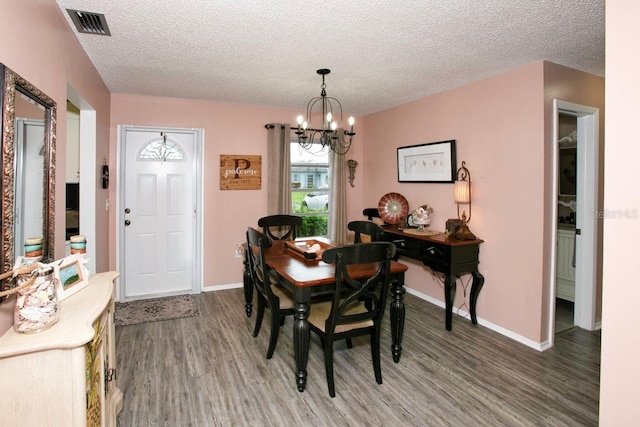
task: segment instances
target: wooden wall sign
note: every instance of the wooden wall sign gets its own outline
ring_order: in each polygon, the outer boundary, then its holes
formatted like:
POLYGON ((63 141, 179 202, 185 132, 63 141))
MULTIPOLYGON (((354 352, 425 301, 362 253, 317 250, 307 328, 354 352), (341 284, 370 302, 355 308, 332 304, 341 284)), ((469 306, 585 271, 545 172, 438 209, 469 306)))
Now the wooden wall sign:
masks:
POLYGON ((220 190, 252 190, 261 189, 261 155, 220 155, 220 190))

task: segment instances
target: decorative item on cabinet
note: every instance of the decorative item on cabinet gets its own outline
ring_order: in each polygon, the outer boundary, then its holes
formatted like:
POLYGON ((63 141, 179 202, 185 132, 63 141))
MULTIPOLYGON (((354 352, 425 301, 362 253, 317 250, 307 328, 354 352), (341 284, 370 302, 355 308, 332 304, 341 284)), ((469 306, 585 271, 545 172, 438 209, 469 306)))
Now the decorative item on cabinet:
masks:
POLYGON ((89 281, 89 272, 85 265, 85 258, 83 254, 73 254, 49 264, 54 267, 56 276, 58 280, 58 296, 60 300, 63 300, 79 291, 88 285, 89 281))
POLYGON ((429 226, 431 222, 430 217, 434 210, 426 204, 424 204, 417 209, 412 211, 407 217, 407 225, 410 227, 417 227, 419 231, 424 231, 425 226, 429 226))
POLYGON ((59 320, 56 281, 53 267, 37 263, 30 264, 17 264, 15 268, 0 275, 0 279, 4 280, 9 277, 14 277, 17 283, 15 287, 0 293, 0 298, 16 295, 14 309, 13 324, 15 331, 22 333, 34 333, 42 331, 54 325, 59 320))
POLYGON ((11 390, 0 402, 3 424, 12 425, 116 426, 118 414, 122 408, 123 395, 116 383, 115 328, 113 321, 114 307, 114 280, 120 275, 116 272, 105 272, 91 276, 89 286, 60 303, 60 320, 45 332, 33 335, 19 334, 12 327, 0 337, 0 380, 3 389, 11 390), (25 395, 32 402, 37 402, 39 410, 33 410, 33 405, 24 405, 25 395))

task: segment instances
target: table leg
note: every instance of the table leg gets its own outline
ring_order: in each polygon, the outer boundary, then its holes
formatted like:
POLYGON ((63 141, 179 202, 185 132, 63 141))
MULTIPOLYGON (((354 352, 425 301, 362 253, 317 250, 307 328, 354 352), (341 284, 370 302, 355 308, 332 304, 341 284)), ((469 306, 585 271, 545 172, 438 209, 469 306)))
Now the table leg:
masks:
POLYGON ((482 289, 484 282, 484 277, 481 273, 477 272, 472 273, 473 278, 470 296, 470 309, 471 319, 473 324, 477 324, 476 305, 477 299, 481 289, 482 289))
POLYGON ((252 307, 253 285, 249 269, 248 255, 245 249, 244 266, 243 280, 245 299, 245 309, 247 317, 251 317, 252 313, 252 307))
POLYGON ((390 319, 391 325, 392 343, 391 347, 393 359, 395 363, 399 362, 401 356, 402 348, 401 341, 402 343, 405 315, 405 308, 403 300, 403 296, 406 291, 404 287, 404 274, 401 274, 397 279, 393 280, 391 290, 393 298, 390 305, 390 319))
POLYGON ((452 329, 452 320, 453 304, 455 299, 456 289, 456 277, 451 275, 445 275, 445 308, 446 312, 445 317, 445 322, 446 330, 451 331, 452 329))
POLYGON ((308 357, 310 338, 310 331, 308 322, 309 304, 305 302, 298 302, 295 307, 293 331, 294 350, 296 366, 296 379, 297 387, 300 392, 305 390, 307 378, 307 369, 306 371, 308 357))

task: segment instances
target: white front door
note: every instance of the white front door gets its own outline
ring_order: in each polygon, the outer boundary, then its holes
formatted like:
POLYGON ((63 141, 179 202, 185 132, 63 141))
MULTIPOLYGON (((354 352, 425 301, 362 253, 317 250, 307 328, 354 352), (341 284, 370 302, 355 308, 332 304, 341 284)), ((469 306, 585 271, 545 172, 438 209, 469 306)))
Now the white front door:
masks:
POLYGON ((197 182, 199 133, 192 129, 176 129, 166 130, 151 128, 127 127, 123 133, 123 170, 120 219, 122 223, 121 262, 122 267, 121 300, 131 300, 162 296, 200 292, 197 281, 199 267, 196 230, 198 209, 197 182))

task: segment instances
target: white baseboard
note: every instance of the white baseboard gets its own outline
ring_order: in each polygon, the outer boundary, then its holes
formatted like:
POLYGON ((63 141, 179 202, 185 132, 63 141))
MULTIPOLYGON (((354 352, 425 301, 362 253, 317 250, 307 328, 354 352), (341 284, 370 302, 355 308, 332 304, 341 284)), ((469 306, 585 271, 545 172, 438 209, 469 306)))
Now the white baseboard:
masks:
POLYGON ((244 286, 242 282, 238 283, 230 284, 218 285, 210 286, 206 286, 203 288, 203 292, 207 292, 225 290, 232 289, 241 288, 244 286))
MULTIPOLYGON (((544 347, 544 343, 538 343, 504 328, 478 317, 478 325, 484 326, 520 343, 539 351, 543 351, 550 347, 544 347)), ((428 295, 414 290, 410 288, 406 288, 407 292, 417 297, 444 309, 445 307, 445 303, 428 295)), ((459 316, 464 317, 470 320, 470 314, 464 310, 460 309, 456 312, 459 316)))

